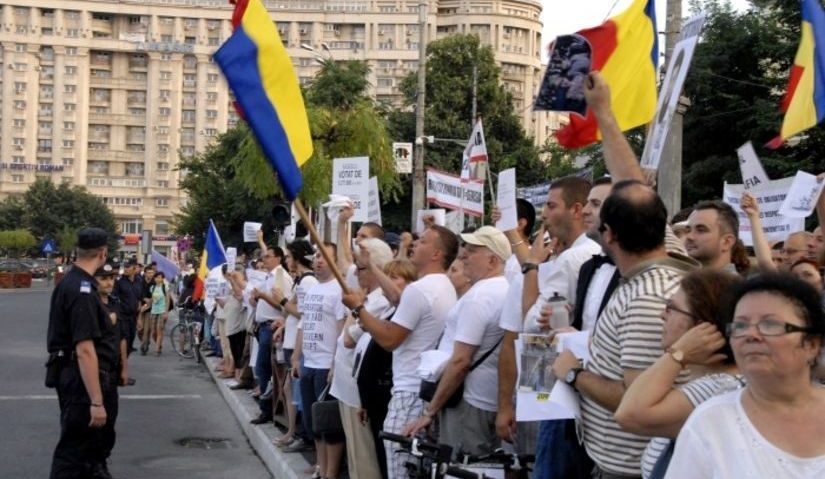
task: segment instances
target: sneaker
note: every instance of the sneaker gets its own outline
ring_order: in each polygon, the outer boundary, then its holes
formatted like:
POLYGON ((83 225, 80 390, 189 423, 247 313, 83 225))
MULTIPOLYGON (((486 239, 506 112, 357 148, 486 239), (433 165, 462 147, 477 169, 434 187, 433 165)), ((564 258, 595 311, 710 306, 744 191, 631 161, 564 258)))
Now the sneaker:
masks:
POLYGON ((283 448, 284 453, 292 453, 301 452, 306 450, 311 447, 300 438, 295 438, 291 443, 283 448))
POLYGON ((232 390, 236 390, 251 389, 253 387, 251 383, 238 383, 238 384, 228 387, 232 390))
POLYGON ((232 386, 236 386, 240 383, 237 380, 233 379, 228 379, 224 381, 224 384, 231 389, 234 387, 232 386))
POLYGON ((97 463, 92 466, 91 475, 91 479, 113 479, 113 478, 109 471, 106 463, 97 463))
POLYGON ((274 421, 273 420, 272 416, 267 416, 261 415, 256 418, 251 420, 250 423, 254 425, 259 425, 264 424, 270 422, 274 421))

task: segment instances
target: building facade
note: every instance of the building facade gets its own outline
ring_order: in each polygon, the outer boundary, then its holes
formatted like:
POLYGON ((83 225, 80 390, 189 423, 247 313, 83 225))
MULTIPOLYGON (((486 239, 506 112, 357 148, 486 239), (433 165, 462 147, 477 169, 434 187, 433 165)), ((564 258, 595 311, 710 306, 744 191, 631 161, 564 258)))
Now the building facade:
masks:
MULTIPOLYGON (((177 185, 183 173, 177 170, 178 160, 204 150, 212 139, 238 121, 228 89, 211 55, 231 33, 231 5, 225 0, 128 0, 120 2, 88 0, 9 0, 0 7, 0 197, 24 192, 38 176, 86 187, 112 208, 124 236, 151 230, 158 240, 170 234, 172 217, 186 199, 177 185)), ((377 100, 396 105, 401 104, 400 84, 405 75, 418 69, 419 29, 419 2, 399 0, 265 0, 302 83, 310 82, 320 67, 315 58, 320 53, 338 60, 355 59, 367 61, 371 68, 370 85, 377 100)), ((437 39, 455 33, 474 33, 491 46, 502 69, 502 83, 515 97, 515 107, 529 135, 541 144, 559 121, 547 113, 533 114, 530 107, 541 80, 539 3, 531 0, 430 0, 428 10, 428 38, 437 39)))

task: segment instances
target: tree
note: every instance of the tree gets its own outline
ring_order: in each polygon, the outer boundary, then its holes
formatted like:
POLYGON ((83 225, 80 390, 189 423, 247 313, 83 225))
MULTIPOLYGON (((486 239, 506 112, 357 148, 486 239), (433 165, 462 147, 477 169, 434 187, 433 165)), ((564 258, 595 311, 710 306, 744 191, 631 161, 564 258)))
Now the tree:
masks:
MULTIPOLYGON (((533 184, 546 178, 547 168, 539 158, 539 151, 524 131, 514 108, 512 95, 503 88, 500 82, 500 69, 496 64, 492 48, 488 45, 482 45, 477 35, 457 34, 427 44, 426 109, 425 135, 439 138, 468 139, 472 129, 472 109, 473 67, 477 73, 477 113, 483 120, 491 171, 495 173, 514 166, 518 167, 518 184, 533 184)), ((426 163, 435 167, 454 172, 459 172, 463 148, 453 143, 427 144, 426 163)), ((412 73, 403 80, 402 88, 409 106, 415 105, 417 86, 417 73, 412 73)))
POLYGON ((800 14, 798 0, 753 0, 749 11, 739 14, 726 2, 720 0, 692 1, 692 9, 705 11, 708 16, 683 92, 693 103, 685 114, 683 148, 683 203, 690 206, 700 200, 721 197, 722 182, 740 183, 741 179, 735 150, 748 140, 752 141, 768 175, 774 179, 792 176, 798 168, 815 174, 825 170, 825 160, 820 157, 825 145, 825 130, 819 125, 799 137, 799 143, 776 150, 765 149, 763 145, 778 134, 782 120, 779 104, 786 90, 788 75, 800 38, 800 14))
POLYGON ((70 185, 63 183, 57 186, 48 179, 38 178, 20 198, 7 198, 0 206, 0 229, 25 229, 31 232, 36 240, 55 239, 62 229, 68 227, 75 230, 85 227, 100 227, 109 233, 109 251, 116 251, 119 247, 115 222, 113 214, 101 199, 91 194, 83 187, 70 185))
POLYGON ((30 231, 23 229, 18 229, 16 230, 10 230, 0 231, 0 251, 3 251, 14 257, 20 256, 21 254, 37 245, 37 241, 31 233, 30 231))
MULTIPOLYGON (((366 156, 370 157, 370 174, 378 178, 379 188, 385 198, 395 198, 400 190, 400 183, 396 173, 386 121, 368 95, 366 76, 369 70, 367 65, 360 61, 335 62, 328 59, 305 92, 306 107, 313 141, 313 155, 302 168, 304 185, 299 197, 308 205, 315 205, 325 201, 331 189, 332 160, 339 157, 366 156)), ((263 199, 280 195, 280 189, 272 171, 253 136, 248 131, 232 160, 242 183, 256 198, 263 199)))

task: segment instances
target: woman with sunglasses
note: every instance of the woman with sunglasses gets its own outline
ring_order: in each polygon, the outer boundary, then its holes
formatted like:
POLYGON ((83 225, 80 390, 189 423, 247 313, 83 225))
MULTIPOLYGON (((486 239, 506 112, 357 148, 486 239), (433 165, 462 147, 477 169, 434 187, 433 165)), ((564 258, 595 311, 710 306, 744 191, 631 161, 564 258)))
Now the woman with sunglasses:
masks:
POLYGON ((772 273, 755 276, 736 289, 733 296, 732 320, 727 329, 736 362, 747 383, 745 388, 712 399, 701 405, 688 419, 678 437, 674 454, 666 477, 671 479, 710 478, 748 478, 785 479, 825 477, 825 389, 812 381, 812 370, 816 365, 825 332, 825 315, 821 306, 819 293, 808 284, 792 276, 772 273))
POLYGON ((660 359, 638 377, 627 390, 614 417, 622 428, 640 435, 653 437, 642 456, 642 474, 645 479, 662 476, 673 447, 672 442, 691 413, 698 405, 714 396, 728 392, 743 385, 724 335, 723 295, 742 280, 738 275, 710 269, 703 269, 691 273, 684 277, 677 292, 668 300, 662 315, 664 322, 662 345, 666 351, 660 359))

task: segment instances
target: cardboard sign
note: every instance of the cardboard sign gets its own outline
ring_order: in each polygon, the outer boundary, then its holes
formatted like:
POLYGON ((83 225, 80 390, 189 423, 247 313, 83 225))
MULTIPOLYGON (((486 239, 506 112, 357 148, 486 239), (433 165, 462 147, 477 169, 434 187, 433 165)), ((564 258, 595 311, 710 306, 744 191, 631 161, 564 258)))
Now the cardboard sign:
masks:
POLYGON ((367 222, 368 214, 369 176, 369 157, 355 157, 353 158, 337 158, 333 160, 332 185, 332 194, 346 196, 352 200, 354 213, 352 221, 359 222, 367 222))
POLYGON ((461 182, 461 177, 429 168, 427 172, 427 201, 446 208, 457 209, 462 209, 462 190, 464 199, 463 204, 464 213, 471 216, 482 217, 484 213, 483 197, 484 193, 484 182, 475 180, 461 182))
POLYGON ((702 13, 687 20, 683 26, 678 40, 672 52, 665 77, 660 90, 656 112, 648 138, 646 142, 641 161, 642 169, 657 170, 669 131, 672 120, 678 105, 682 90, 705 19, 705 14, 702 13))
MULTIPOLYGON (((795 178, 791 177, 778 180, 771 181, 766 185, 748 190, 755 198, 759 206, 763 229, 765 235, 769 241, 784 241, 790 233, 804 230, 804 218, 793 218, 782 216, 779 211, 795 178)), ((746 215, 739 206, 745 187, 741 184, 725 184, 723 188, 723 200, 732 206, 737 213, 740 222, 739 237, 745 245, 753 246, 750 223, 746 215)))

